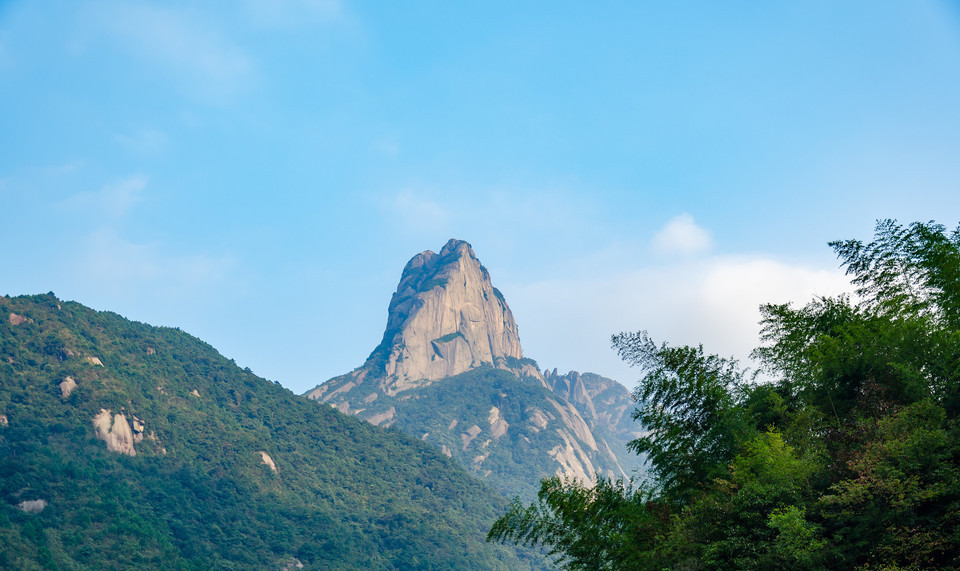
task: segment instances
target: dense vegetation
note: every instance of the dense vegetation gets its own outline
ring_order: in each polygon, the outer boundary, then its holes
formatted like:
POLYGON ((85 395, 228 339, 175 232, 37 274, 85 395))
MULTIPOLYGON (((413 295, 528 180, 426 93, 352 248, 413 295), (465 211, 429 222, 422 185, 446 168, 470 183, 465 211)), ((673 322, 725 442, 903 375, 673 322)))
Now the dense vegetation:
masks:
POLYGON ((645 332, 614 336, 614 344, 624 358, 642 368, 636 417, 650 433, 632 443, 633 449, 648 456, 653 482, 602 481, 593 490, 556 479, 544 480, 537 501, 527 507, 517 500, 491 530, 489 539, 546 545, 570 569, 853 569, 960 568, 960 229, 950 233, 935 223, 904 225, 884 220, 870 243, 853 240, 831 243, 857 287, 856 297, 820 298, 803 307, 764 305, 762 345, 756 352, 768 377, 763 383, 730 360, 706 354, 702 347, 674 347, 655 344, 645 332))
POLYGON ((386 431, 300 397, 233 364, 208 345, 176 329, 152 327, 47 295, 0 299, 0 569, 69 569, 150 568, 217 569, 278 568, 299 562, 316 569, 511 569, 535 566, 528 553, 491 547, 482 538, 505 502, 432 447, 395 431, 386 431), (134 457, 110 451, 95 432, 93 419, 103 408, 145 424, 134 457), (25 512, 17 506, 38 499, 48 503, 40 513, 25 512), (59 386, 69 376, 78 386, 66 397, 59 386), (263 461, 262 450, 276 462, 276 473, 263 461))
MULTIPOLYGON (((565 443, 556 431, 562 424, 554 419, 545 430, 530 421, 531 410, 541 410, 550 415, 557 414, 552 402, 563 402, 535 378, 516 376, 511 372, 485 365, 418 389, 414 395, 402 395, 398 397, 380 396, 377 403, 380 408, 391 407, 396 408, 396 422, 392 426, 445 450, 464 467, 472 470, 507 497, 518 496, 529 500, 535 497, 539 480, 555 473, 559 465, 549 452, 565 443), (494 437, 490 434, 490 415, 493 406, 509 427, 502 436, 494 437), (484 431, 466 445, 463 434, 472 426, 484 427, 484 431)), ((591 427, 597 438, 606 438, 614 447, 618 441, 616 435, 600 427, 591 427)), ((599 453, 594 461, 599 468, 613 470, 616 466, 609 460, 602 464, 599 453)), ((627 471, 637 466, 629 465, 627 471)))
POLYGON ((482 466, 481 476, 489 470, 489 483, 506 496, 517 494, 532 498, 536 490, 530 484, 555 472, 556 464, 546 453, 557 439, 556 433, 537 430, 523 422, 525 415, 523 407, 545 405, 551 393, 541 385, 530 379, 517 377, 509 372, 486 365, 421 388, 414 397, 395 404, 398 413, 396 428, 406 431, 423 431, 424 440, 446 450, 463 466, 470 467, 475 464, 482 466), (461 435, 473 425, 488 428, 491 406, 496 406, 510 427, 502 437, 509 440, 509 444, 498 442, 496 446, 482 446, 491 436, 482 433, 466 447, 461 435), (483 457, 482 465, 473 459, 483 457))
MULTIPOLYGON (((566 448, 568 439, 580 446, 576 462, 582 462, 585 479, 591 477, 594 471, 610 474, 634 473, 643 467, 640 458, 626 450, 626 443, 635 433, 628 413, 632 403, 626 390, 614 381, 590 373, 578 374, 582 390, 591 394, 593 401, 587 406, 568 397, 562 388, 555 392, 546 386, 542 377, 523 374, 527 370, 537 371, 537 362, 529 358, 497 357, 497 364, 484 363, 460 374, 444 378, 395 395, 380 391, 377 386, 383 379, 375 369, 357 369, 364 374, 354 393, 377 396, 354 400, 352 412, 381 426, 388 426, 433 445, 506 497, 518 496, 524 500, 534 500, 541 479, 557 473, 564 465, 557 460, 558 452, 566 448), (582 422, 582 427, 596 444, 594 449, 587 440, 579 440, 577 422, 582 422), (621 423, 609 420, 622 417, 621 423)), ((339 387, 358 381, 357 371, 327 381, 339 387)))

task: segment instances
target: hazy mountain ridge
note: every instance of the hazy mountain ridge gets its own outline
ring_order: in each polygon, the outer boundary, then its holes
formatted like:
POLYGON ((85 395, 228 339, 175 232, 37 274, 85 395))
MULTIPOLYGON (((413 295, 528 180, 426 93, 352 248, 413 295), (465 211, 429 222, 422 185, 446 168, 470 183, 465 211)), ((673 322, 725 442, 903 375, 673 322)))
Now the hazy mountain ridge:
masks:
POLYGON ((544 379, 549 388, 574 405, 588 424, 594 429, 610 431, 618 440, 627 441, 637 438, 641 433, 641 426, 632 419, 636 404, 623 385, 616 381, 593 373, 580 373, 574 370, 562 375, 554 369, 543 373, 544 379))
POLYGON ((305 395, 384 427, 395 427, 439 446, 443 452, 509 495, 532 496, 541 478, 558 474, 589 483, 597 472, 614 477, 630 477, 640 465, 640 458, 626 450, 625 443, 636 437, 638 428, 630 417, 634 404, 627 389, 618 383, 591 373, 542 373, 536 362, 523 356, 516 323, 503 295, 493 285, 489 274, 467 242, 451 238, 438 254, 426 250, 407 262, 389 306, 387 324, 382 341, 360 368, 320 384, 305 395))
POLYGON ((504 501, 431 447, 393 430, 386 432, 325 407, 319 407, 233 364, 206 344, 176 329, 151 327, 50 296, 0 297, 0 546, 0 568, 54 568, 275 568, 300 562, 310 568, 529 568, 529 560, 485 543, 483 537, 504 501))

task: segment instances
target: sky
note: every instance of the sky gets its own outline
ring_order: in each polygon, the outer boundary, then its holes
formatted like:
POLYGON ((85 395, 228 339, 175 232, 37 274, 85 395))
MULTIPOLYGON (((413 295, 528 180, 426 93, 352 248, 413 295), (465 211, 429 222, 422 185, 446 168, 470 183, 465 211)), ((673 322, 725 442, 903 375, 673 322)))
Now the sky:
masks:
POLYGON ((512 308, 526 354, 545 368, 596 372, 633 387, 640 376, 610 349, 611 333, 645 330, 657 341, 702 345, 709 352, 747 360, 757 340, 760 303, 804 302, 850 290, 828 241, 871 238, 877 219, 960 223, 960 3, 943 1, 665 2, 353 2, 345 0, 115 1, 36 2, 0 0, 0 295, 46 293, 151 324, 181 327, 254 372, 300 393, 360 365, 382 337, 389 301, 408 258, 456 238, 469 241, 512 308))

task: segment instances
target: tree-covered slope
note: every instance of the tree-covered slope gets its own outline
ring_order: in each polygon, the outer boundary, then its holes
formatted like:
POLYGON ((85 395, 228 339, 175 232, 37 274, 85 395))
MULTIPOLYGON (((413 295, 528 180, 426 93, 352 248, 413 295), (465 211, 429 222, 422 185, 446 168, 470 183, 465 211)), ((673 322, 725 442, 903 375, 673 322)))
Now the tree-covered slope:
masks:
POLYGON ((176 329, 152 327, 47 295, 0 299, 0 568, 104 569, 109 568, 277 568, 302 562, 307 568, 405 569, 525 568, 531 565, 527 555, 483 543, 485 534, 504 502, 435 449, 396 431, 386 431, 300 397, 239 367, 208 345, 176 329))
POLYGON ((391 426, 435 446, 508 497, 534 498, 539 480, 557 474, 560 469, 567 468, 569 473, 579 473, 585 482, 598 472, 608 476, 622 476, 613 447, 622 445, 620 440, 605 440, 569 402, 532 377, 519 377, 511 372, 488 365, 479 367, 396 396, 381 394, 358 416, 376 421, 382 419, 391 426))

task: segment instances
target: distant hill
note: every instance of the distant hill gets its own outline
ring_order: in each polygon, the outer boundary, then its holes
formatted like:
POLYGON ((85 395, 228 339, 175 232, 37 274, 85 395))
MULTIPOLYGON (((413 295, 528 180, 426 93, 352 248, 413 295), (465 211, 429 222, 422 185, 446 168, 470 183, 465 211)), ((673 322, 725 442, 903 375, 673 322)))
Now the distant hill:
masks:
POLYGON ((506 502, 433 447, 396 431, 386 431, 326 407, 320 407, 240 368, 203 342, 179 330, 136 323, 109 312, 100 312, 48 295, 0 298, 0 569, 112 569, 153 568, 204 569, 420 569, 521 569, 542 566, 540 558, 485 543, 484 536, 506 502))
POLYGON ((625 386, 594 374, 541 372, 536 362, 524 357, 516 322, 502 293, 493 286, 490 275, 467 242, 452 239, 437 253, 428 250, 413 257, 406 265, 390 303, 384 336, 365 363, 353 372, 328 380, 306 395, 383 427, 394 427, 434 445, 508 496, 533 497, 542 478, 559 475, 590 483, 598 472, 614 478, 635 475, 641 460, 626 449, 626 442, 638 436, 639 427, 630 420, 634 404, 625 386))

